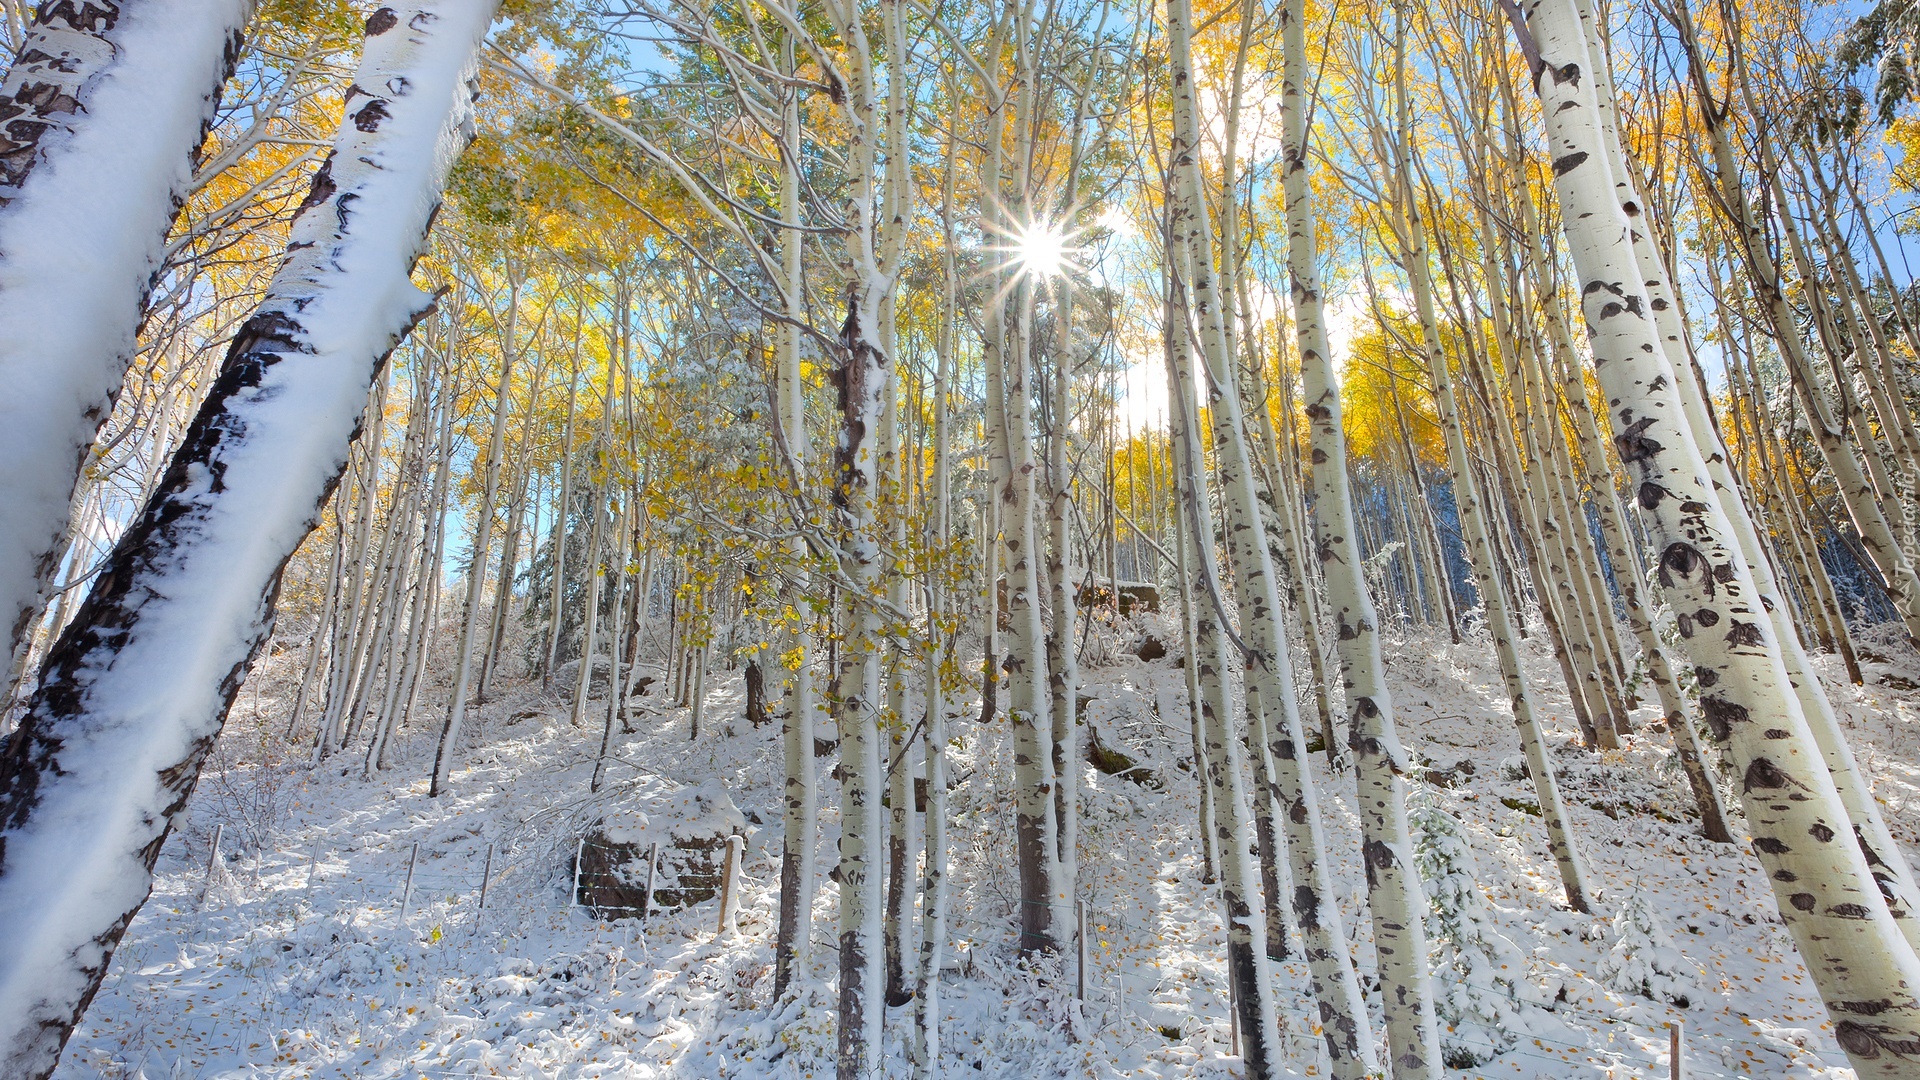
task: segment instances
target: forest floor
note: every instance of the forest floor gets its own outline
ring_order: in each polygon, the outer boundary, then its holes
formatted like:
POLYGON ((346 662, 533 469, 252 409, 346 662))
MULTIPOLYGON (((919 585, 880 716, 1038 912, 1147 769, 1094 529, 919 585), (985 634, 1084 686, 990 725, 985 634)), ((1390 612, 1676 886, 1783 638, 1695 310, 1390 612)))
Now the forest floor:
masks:
MULTIPOLYGON (((481 709, 483 739, 441 799, 427 797, 432 733, 404 737, 395 768, 368 781, 357 756, 308 769, 275 743, 298 650, 270 660, 242 692, 227 737, 159 861, 153 896, 135 920, 57 1074, 58 1079, 530 1077, 823 1078, 832 1074, 835 884, 824 879, 814 911, 815 969, 805 994, 770 1003, 778 869, 781 758, 778 727, 745 724, 737 671, 715 683, 701 739, 688 740, 688 710, 664 708, 656 691, 635 735, 619 739, 607 789, 588 793, 600 722, 573 729, 567 703, 521 686, 481 709), (716 935, 716 902, 650 918, 601 921, 570 903, 573 845, 611 807, 657 808, 666 796, 717 778, 751 825, 737 934, 716 935), (223 870, 206 886, 214 825, 223 825, 223 870), (493 875, 483 911, 478 887, 491 849, 493 875), (411 896, 402 912, 408 861, 418 843, 411 896)), ((1525 953, 1543 1001, 1515 1048, 1456 1076, 1573 1079, 1666 1077, 1669 1020, 1684 1019, 1688 1077, 1851 1077, 1751 853, 1700 839, 1663 734, 1644 733, 1604 756, 1575 749, 1564 687, 1537 642, 1529 659, 1601 913, 1566 912, 1489 647, 1404 635, 1390 643, 1390 674, 1405 743, 1440 773, 1473 771, 1454 787, 1432 787, 1441 805, 1466 822, 1493 920, 1525 953), (1612 992, 1598 978, 1617 901, 1634 892, 1648 897, 1701 989, 1687 1009, 1612 992)), ((1217 891, 1201 884, 1183 676, 1174 656, 1148 663, 1122 653, 1125 632, 1099 635, 1084 674, 1087 722, 1165 781, 1159 789, 1087 770, 1079 851, 1091 946, 1087 1001, 1075 1004, 1073 966, 1032 971, 1018 965, 1005 721, 981 729, 976 703, 953 722, 952 931, 940 1001, 949 1074, 987 1077, 1239 1077, 1245 1069, 1230 1053, 1217 891)), ((1920 855, 1920 664, 1871 664, 1864 688, 1824 674, 1896 835, 1920 855)), ((1347 932, 1360 970, 1372 968, 1351 774, 1334 775, 1317 754, 1316 774, 1347 932)), ((1288 1060, 1300 1076, 1327 1076, 1297 960, 1277 966, 1288 1060)), ((910 1006, 886 1015, 886 1076, 905 1078, 910 1006)), ((824 759, 819 872, 831 869, 839 819, 824 759)))

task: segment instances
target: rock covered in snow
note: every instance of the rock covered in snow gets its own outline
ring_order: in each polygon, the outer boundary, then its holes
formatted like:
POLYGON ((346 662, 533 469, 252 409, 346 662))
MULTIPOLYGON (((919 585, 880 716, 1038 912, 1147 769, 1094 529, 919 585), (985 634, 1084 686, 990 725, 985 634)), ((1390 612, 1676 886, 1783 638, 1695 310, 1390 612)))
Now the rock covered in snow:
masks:
POLYGON ((634 917, 663 907, 690 906, 711 898, 719 890, 726 837, 737 835, 747 839, 753 831, 719 779, 710 779, 646 801, 646 810, 632 805, 607 810, 583 837, 577 853, 575 901, 604 918, 634 917), (657 855, 657 868, 649 859, 657 855))

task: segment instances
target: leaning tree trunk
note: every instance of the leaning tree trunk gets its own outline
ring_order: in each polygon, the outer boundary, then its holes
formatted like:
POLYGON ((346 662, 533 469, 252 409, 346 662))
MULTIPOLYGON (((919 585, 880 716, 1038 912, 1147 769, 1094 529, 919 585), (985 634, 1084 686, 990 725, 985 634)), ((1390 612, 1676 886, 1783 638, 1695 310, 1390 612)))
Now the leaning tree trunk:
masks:
POLYGON ((1661 703, 1662 713, 1702 817, 1702 836, 1716 842, 1733 842, 1720 792, 1701 751, 1690 703, 1686 699, 1641 597, 1642 569, 1626 535, 1614 477, 1583 380, 1569 360, 1562 366, 1551 361, 1574 355, 1558 296, 1548 272, 1549 264, 1530 187, 1516 183, 1520 205, 1520 225, 1525 245, 1522 252, 1547 327, 1548 341, 1535 347, 1533 357, 1540 370, 1544 396, 1549 397, 1553 373, 1558 371, 1569 418, 1579 440, 1586 481, 1593 492, 1600 523, 1630 625, 1661 703))
POLYGON ((1637 265, 1628 212, 1614 195, 1583 26, 1572 0, 1533 0, 1522 13, 1510 7, 1540 98, 1554 165, 1554 185, 1580 286, 1598 378, 1610 401, 1615 439, 1636 486, 1636 502, 1656 546, 1661 589, 1678 610, 1685 654, 1699 672, 1706 723, 1738 773, 1756 854, 1772 882, 1778 905, 1834 1021, 1836 1038, 1862 1077, 1910 1077, 1920 1063, 1920 961, 1902 935, 1873 877, 1790 684, 1776 628, 1767 615, 1685 412, 1643 282, 1658 270, 1637 265))
POLYGON ((1437 322, 1425 229, 1406 156, 1411 135, 1410 120, 1403 110, 1401 115, 1393 228, 1398 235, 1399 257, 1411 287, 1421 330, 1422 360, 1429 373, 1440 422, 1447 445, 1456 507, 1485 610, 1486 619, 1520 739, 1568 906, 1577 912, 1589 911, 1584 867, 1563 800, 1559 796, 1556 774, 1516 644, 1514 593, 1500 574, 1490 511, 1465 438, 1460 406, 1437 322))
MULTIPOLYGON (((1668 271, 1646 228, 1634 228, 1629 237, 1653 313, 1653 323, 1670 365, 1680 374, 1674 387, 1704 459, 1709 482, 1732 500, 1724 507, 1735 549, 1743 553, 1766 616, 1772 625, 1790 690, 1821 754, 1862 853, 1907 943, 1920 952, 1920 894, 1906 860, 1887 827, 1867 781, 1856 763, 1830 702, 1782 602, 1771 565, 1730 471, 1728 454, 1711 419, 1686 336, 1681 297, 1667 286, 1668 271)), ((1723 193, 1737 193, 1740 189, 1721 114, 1709 127, 1723 193)), ((1602 137, 1610 168, 1616 170, 1615 190, 1625 197, 1622 208, 1643 205, 1619 147, 1602 124, 1602 137)), ((1745 203, 1722 203, 1736 214, 1745 241, 1756 242, 1745 203)), ((1689 51, 1696 88, 1706 84, 1705 62, 1696 45, 1689 51)), ((1690 16, 1683 3, 1672 9, 1686 40, 1695 43, 1690 16)), ((1770 272, 1764 247, 1749 246, 1755 276, 1770 272)), ((1790 359, 1800 342, 1796 335, 1781 342, 1790 359)), ((1896 545, 1887 550, 1903 558, 1896 545)), ((1589 56, 1598 54, 1589 41, 1589 56)))
POLYGON ((0 459, 8 462, 0 513, 0 620, 17 646, 40 610, 41 592, 61 559, 74 489, 86 453, 113 405, 134 350, 142 309, 163 257, 166 235, 193 185, 195 157, 241 50, 241 34, 254 8, 253 0, 95 0, 41 5, 0 88, 0 378, 9 389, 0 405, 0 459))
POLYGON ((236 335, 221 373, 156 495, 113 552, 80 614, 50 655, 43 685, 0 760, 0 975, 0 1075, 44 1078, 103 977, 113 950, 151 887, 151 867, 195 782, 251 659, 270 631, 280 571, 314 523, 341 470, 374 377, 392 349, 432 302, 407 279, 420 252, 448 169, 470 136, 473 57, 494 12, 491 0, 426 0, 375 11, 334 148, 294 223, 288 255, 261 306, 236 335))

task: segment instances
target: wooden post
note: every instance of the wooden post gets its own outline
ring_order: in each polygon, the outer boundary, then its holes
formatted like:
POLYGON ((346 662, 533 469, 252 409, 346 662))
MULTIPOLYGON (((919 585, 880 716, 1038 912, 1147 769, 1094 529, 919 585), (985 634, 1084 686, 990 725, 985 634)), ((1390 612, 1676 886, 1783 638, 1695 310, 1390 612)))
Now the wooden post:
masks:
POLYGON ((658 846, 657 842, 649 847, 647 884, 641 914, 644 916, 651 915, 658 864, 658 846))
POLYGON ((1083 898, 1076 901, 1077 968, 1076 977, 1076 999, 1084 1002, 1086 998, 1086 980, 1088 964, 1088 951, 1086 905, 1083 898))
POLYGON ((726 836, 726 852, 723 863, 719 914, 716 935, 722 935, 735 926, 737 910, 737 882, 744 845, 744 838, 738 835, 726 836))
POLYGON ((410 907, 410 903, 417 861, 419 842, 415 841, 411 846, 400 912, 400 921, 404 926, 410 907))
MULTIPOLYGON (((570 903, 577 906, 580 902, 580 884, 583 862, 585 838, 583 836, 577 843, 576 856, 570 903)), ((583 659, 583 663, 589 662, 590 658, 583 659)))
POLYGON ((216 824, 210 849, 203 885, 197 900, 198 904, 205 905, 219 863, 224 824, 216 824))
POLYGON ((495 844, 489 844, 486 854, 473 929, 475 936, 479 933, 487 899, 491 875, 491 869, 495 848, 495 844))
POLYGON ((1669 1023, 1669 1043, 1670 1053, 1669 1080, 1682 1080, 1683 1072, 1682 1064, 1684 1020, 1676 1020, 1669 1023))

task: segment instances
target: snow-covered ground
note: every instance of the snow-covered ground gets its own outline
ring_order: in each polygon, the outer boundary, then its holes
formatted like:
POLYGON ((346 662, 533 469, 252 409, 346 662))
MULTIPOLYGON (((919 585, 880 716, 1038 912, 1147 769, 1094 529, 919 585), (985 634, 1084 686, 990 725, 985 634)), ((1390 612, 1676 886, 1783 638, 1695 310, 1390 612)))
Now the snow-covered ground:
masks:
MULTIPOLYGON (((154 895, 133 924, 57 1078, 830 1077, 834 883, 824 880, 815 911, 816 971, 806 994, 770 1002, 778 856, 779 730, 744 723, 737 671, 715 686, 700 739, 689 741, 686 709, 643 716, 598 797, 587 791, 600 732, 571 728, 565 704, 517 689, 482 709, 478 746, 441 800, 426 796, 432 732, 413 730, 395 770, 367 781, 357 757, 307 769, 274 744, 298 650, 270 660, 239 697, 226 741, 159 862, 154 895), (601 922, 571 905, 570 859, 582 830, 613 806, 645 810, 663 795, 718 778, 751 823, 737 934, 716 935, 716 902, 650 918, 601 922), (224 824, 225 868, 201 901, 214 825, 224 824), (417 842, 413 893, 403 917, 404 879, 417 842), (478 890, 490 849, 494 868, 483 911, 478 890), (264 756, 281 764, 218 767, 264 756)), ((1566 913, 1488 647, 1412 636, 1393 642, 1390 670, 1406 743, 1439 773, 1472 774, 1434 791, 1440 805, 1466 822, 1492 920, 1530 959, 1529 979, 1553 1008, 1533 1011, 1515 1048, 1458 1076, 1568 1079, 1666 1077, 1669 1020, 1684 1019, 1688 1077, 1852 1077, 1751 855, 1695 836, 1683 781, 1656 733, 1602 756, 1578 751, 1551 661, 1536 651, 1529 663, 1553 726, 1563 782, 1602 912, 1566 913), (1686 1009, 1612 991, 1601 980, 1616 911, 1633 894, 1646 899, 1701 991, 1686 1009)), ((1162 791, 1087 770, 1080 874, 1091 934, 1087 1001, 1073 1002, 1073 966, 1030 972, 1017 964, 1005 723, 982 730, 967 707, 953 724, 953 935, 941 999, 950 1076, 1244 1076, 1230 1051, 1221 927, 1212 890, 1201 884, 1182 674, 1173 657, 1148 663, 1126 656, 1085 670, 1086 720, 1168 781, 1162 791)), ((1920 836, 1920 671, 1911 659, 1871 665, 1861 689, 1825 672, 1894 831, 1913 853, 1920 836)), ((1372 967, 1350 778, 1316 767, 1347 928, 1362 973, 1372 967)), ((1326 1076, 1296 960, 1278 966, 1291 1066, 1302 1076, 1326 1076)), ((905 1076, 910 1006, 887 1015, 887 1076, 905 1076)), ((831 868, 838 818, 824 774, 820 870, 831 868)))

